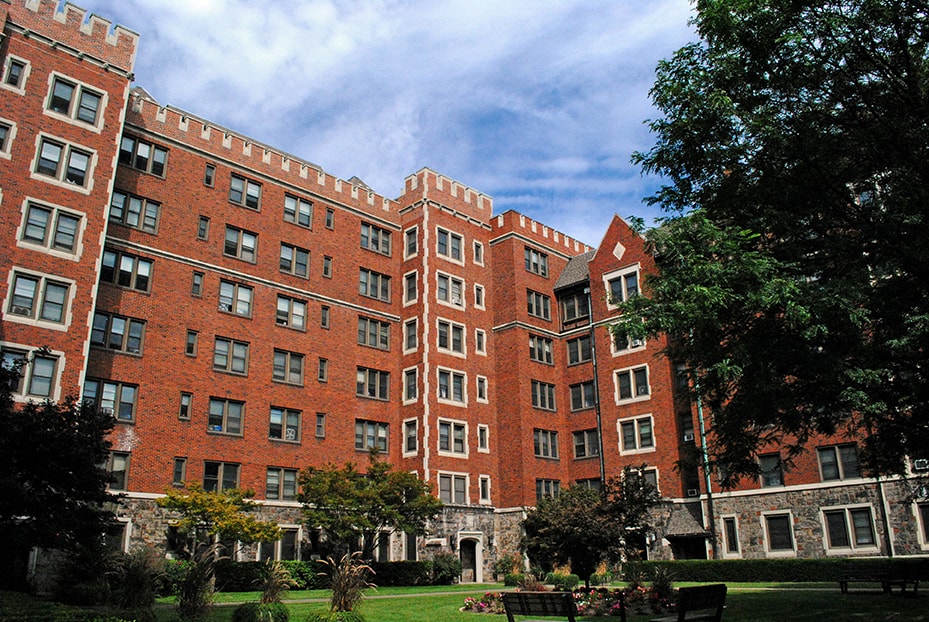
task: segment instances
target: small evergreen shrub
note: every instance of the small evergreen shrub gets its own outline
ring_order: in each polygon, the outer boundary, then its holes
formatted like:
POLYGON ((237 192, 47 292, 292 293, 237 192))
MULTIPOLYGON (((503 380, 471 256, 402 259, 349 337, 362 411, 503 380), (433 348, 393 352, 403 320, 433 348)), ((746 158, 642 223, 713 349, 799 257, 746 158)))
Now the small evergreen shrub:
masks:
POLYGON ((289 622, 289 612, 286 606, 279 602, 273 603, 264 603, 248 602, 240 605, 235 608, 232 615, 232 622, 289 622))
POLYGON ((393 562, 371 562, 370 565, 377 577, 378 586, 406 586, 429 585, 432 575, 432 563, 428 561, 395 561, 393 562))
POLYGON ((579 585, 580 581, 579 575, 562 573, 551 572, 546 574, 545 583, 553 585, 556 591, 572 591, 579 585))
POLYGON ((449 585, 457 582, 460 578, 462 571, 462 565, 460 560, 457 555, 447 552, 440 552, 435 555, 432 562, 432 583, 436 585, 449 585))
POLYGON ((311 560, 307 561, 299 560, 285 560, 280 562, 288 571, 295 584, 293 589, 303 590, 324 589, 327 587, 327 580, 325 575, 319 573, 325 573, 326 569, 325 565, 318 560, 311 560))
POLYGON ((504 585, 510 587, 516 587, 525 581, 525 578, 530 576, 520 573, 509 573, 504 576, 504 585))
POLYGON ((365 619, 361 615, 356 612, 350 611, 343 611, 339 612, 330 612, 310 615, 305 622, 365 622, 365 619))

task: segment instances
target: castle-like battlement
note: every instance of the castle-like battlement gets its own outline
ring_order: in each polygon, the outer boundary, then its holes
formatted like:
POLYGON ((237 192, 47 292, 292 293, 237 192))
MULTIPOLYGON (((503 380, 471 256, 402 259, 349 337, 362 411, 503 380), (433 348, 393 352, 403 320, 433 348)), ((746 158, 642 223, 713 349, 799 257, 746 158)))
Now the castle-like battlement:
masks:
POLYGON ((476 212, 473 216, 486 222, 492 217, 493 198, 446 176, 425 167, 405 179, 404 193, 405 197, 412 194, 441 201, 440 196, 444 195, 463 203, 476 212))
POLYGON ((514 210, 508 210, 494 217, 493 227, 503 233, 509 232, 518 233, 545 243, 554 250, 562 249, 568 255, 575 255, 594 250, 592 247, 530 218, 514 210))
POLYGON ((114 68, 128 74, 132 74, 140 35, 133 31, 92 14, 88 15, 86 10, 70 3, 65 3, 59 12, 57 0, 11 0, 8 11, 8 22, 25 36, 43 39, 53 46, 70 52, 79 58, 96 61, 105 68, 114 68))

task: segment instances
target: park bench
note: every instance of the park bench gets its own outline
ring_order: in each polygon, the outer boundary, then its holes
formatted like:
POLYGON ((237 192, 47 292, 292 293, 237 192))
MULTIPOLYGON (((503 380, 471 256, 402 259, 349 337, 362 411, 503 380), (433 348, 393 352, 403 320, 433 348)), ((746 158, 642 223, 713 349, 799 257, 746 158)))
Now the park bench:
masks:
POLYGON ((576 621, 577 609, 572 592, 546 592, 522 591, 503 593, 503 602, 508 622, 514 622, 514 615, 522 615, 556 617, 572 622, 576 621))
POLYGON ((881 563, 850 560, 843 563, 839 582, 840 592, 847 595, 849 583, 863 583, 880 584, 884 593, 891 593, 893 586, 899 586, 902 593, 907 593, 908 586, 912 585, 912 594, 916 592, 925 569, 923 563, 910 562, 904 563, 881 563))
POLYGON ((652 619, 652 622, 720 622, 724 607, 727 588, 726 584, 712 584, 708 585, 689 587, 683 587, 678 590, 678 598, 675 615, 652 619))

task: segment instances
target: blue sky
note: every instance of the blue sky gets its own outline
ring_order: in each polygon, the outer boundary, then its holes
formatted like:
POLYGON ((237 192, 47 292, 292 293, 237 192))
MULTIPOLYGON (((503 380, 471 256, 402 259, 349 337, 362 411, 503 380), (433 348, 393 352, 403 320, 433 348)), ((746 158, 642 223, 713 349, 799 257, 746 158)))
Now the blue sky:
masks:
POLYGON ((654 142, 644 123, 657 115, 648 98, 657 62, 696 37, 688 21, 692 14, 690 0, 156 0, 72 0, 76 4, 141 34, 135 81, 158 99, 302 158, 345 180, 356 175, 382 196, 397 197, 406 176, 426 166, 494 198, 495 213, 512 208, 591 245, 597 245, 613 213, 652 219, 659 212, 641 202, 658 184, 630 163, 631 152, 648 149, 654 142))

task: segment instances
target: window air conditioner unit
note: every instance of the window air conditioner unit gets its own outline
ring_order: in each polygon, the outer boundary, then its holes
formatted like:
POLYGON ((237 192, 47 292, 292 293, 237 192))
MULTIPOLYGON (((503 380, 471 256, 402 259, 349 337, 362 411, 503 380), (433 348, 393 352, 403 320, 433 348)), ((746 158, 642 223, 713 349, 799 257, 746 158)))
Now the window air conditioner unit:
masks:
POLYGON ((683 435, 683 442, 687 443, 692 442, 696 439, 693 433, 686 433, 684 434, 683 435))
POLYGON ((929 471, 929 459, 915 459, 912 463, 913 467, 913 471, 929 471))
POLYGON ((231 312, 232 310, 232 305, 230 304, 220 303, 219 305, 219 309, 220 311, 231 312))
POLYGON ((10 313, 23 316, 28 316, 32 313, 29 307, 17 305, 13 305, 10 309, 10 313))
POLYGON ((103 414, 109 415, 113 415, 115 413, 114 412, 113 408, 107 407, 103 407, 100 409, 103 414))
POLYGON ((687 489, 687 496, 690 497, 694 497, 699 496, 699 489, 693 488, 689 489, 687 489))
POLYGON ((454 297, 454 295, 451 299, 452 304, 459 305, 461 305, 461 298, 459 297, 454 297))
POLYGON ((637 395, 647 395, 648 393, 648 386, 646 385, 639 385, 641 386, 637 386, 636 391, 637 389, 637 395))
POLYGON ((630 343, 630 347, 634 348, 641 347, 644 345, 644 340, 640 339, 632 339, 630 343))

